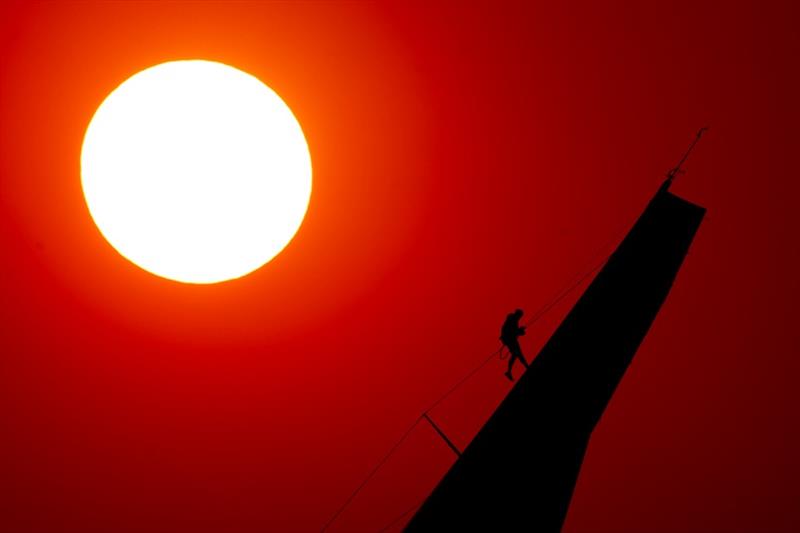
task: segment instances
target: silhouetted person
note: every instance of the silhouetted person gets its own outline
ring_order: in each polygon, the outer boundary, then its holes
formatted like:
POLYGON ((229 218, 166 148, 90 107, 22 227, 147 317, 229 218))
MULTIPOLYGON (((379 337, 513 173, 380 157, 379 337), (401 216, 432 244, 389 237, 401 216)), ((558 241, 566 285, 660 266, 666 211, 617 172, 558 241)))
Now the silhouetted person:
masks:
POLYGON ((510 354, 507 372, 504 374, 513 382, 512 369, 515 360, 519 359, 527 370, 528 364, 523 355, 520 347, 518 337, 525 334, 525 327, 519 326, 519 321, 523 315, 522 309, 518 309, 508 315, 501 329, 500 341, 508 348, 510 354))

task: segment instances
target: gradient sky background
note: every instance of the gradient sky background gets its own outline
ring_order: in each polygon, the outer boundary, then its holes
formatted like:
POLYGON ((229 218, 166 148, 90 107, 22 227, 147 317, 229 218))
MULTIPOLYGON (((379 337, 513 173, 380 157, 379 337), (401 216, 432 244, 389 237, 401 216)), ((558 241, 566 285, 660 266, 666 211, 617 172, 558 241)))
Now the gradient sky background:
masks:
MULTIPOLYGON (((672 292, 593 436, 567 520, 565 532, 736 532, 800 530, 798 270, 798 68, 800 19, 794 2, 626 2, 412 3, 2 2, 0 12, 0 339, 0 530, 12 532, 209 532, 318 531, 421 411, 496 348, 499 324, 512 308, 539 309, 623 235, 701 126, 711 126, 672 191, 709 209, 672 292), (90 218, 80 189, 79 156, 84 130, 103 97, 132 74, 155 64, 186 57, 226 62, 257 76, 283 96, 304 128, 314 164, 314 190, 307 218, 290 246, 271 263, 243 279, 211 286, 183 285, 152 276, 123 259, 104 241, 90 218)), ((423 425, 337 522, 336 531, 374 531, 429 492, 454 459, 442 442, 423 425)), ((459 446, 466 444, 510 387, 497 360, 432 413, 459 446)), ((531 329, 522 346, 532 356, 574 301, 570 297, 531 329)))

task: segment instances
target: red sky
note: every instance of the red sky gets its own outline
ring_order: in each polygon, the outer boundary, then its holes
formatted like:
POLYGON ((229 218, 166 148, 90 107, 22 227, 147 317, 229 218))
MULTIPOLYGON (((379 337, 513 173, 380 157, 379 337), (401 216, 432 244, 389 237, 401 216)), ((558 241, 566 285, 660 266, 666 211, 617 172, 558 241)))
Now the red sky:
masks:
MULTIPOLYGON (((701 125, 711 127, 673 191, 708 208, 708 214, 667 302, 594 434, 567 520, 565 532, 779 532, 800 530, 798 375, 798 123, 798 14, 792 2, 458 3, 90 3, 4 2, 0 6, 0 332, 0 530, 14 532, 207 532, 318 531, 420 412, 496 348, 498 325, 518 305, 532 312, 545 304, 631 224, 701 125), (306 131, 314 168, 314 189, 307 219, 288 248, 268 265, 241 280, 209 286, 183 285, 152 276, 123 259, 104 241, 89 217, 80 189, 79 156, 84 130, 101 100, 124 79, 147 66, 184 57, 223 61, 256 75, 285 98, 306 131)), ((430 490, 453 459, 431 430, 422 425, 335 525, 337 531, 375 531, 430 490)), ((509 388, 497 360, 431 413, 457 444, 464 447, 509 388)), ((532 328, 522 347, 532 356, 569 308, 569 300, 532 328)))

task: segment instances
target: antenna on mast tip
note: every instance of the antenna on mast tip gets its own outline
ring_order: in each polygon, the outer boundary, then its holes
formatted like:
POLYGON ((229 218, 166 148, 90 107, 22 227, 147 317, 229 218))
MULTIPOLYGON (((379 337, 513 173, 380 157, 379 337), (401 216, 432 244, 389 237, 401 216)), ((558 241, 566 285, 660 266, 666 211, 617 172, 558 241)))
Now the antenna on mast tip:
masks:
POLYGON ((680 174, 684 174, 686 172, 682 167, 685 162, 697 143, 701 138, 704 133, 708 130, 708 127, 703 127, 698 130, 696 137, 691 144, 677 165, 673 168, 667 173, 667 184, 670 184, 675 177, 680 174))

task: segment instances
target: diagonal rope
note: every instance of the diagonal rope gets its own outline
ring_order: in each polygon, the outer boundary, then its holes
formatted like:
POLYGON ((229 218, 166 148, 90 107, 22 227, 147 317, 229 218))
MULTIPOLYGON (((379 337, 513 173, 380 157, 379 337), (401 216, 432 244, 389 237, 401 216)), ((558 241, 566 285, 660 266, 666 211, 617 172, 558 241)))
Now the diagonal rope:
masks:
POLYGON ((408 428, 402 436, 372 470, 356 489, 355 489, 344 503, 324 526, 321 531, 325 532, 330 526, 349 505, 358 494, 364 487, 375 475, 408 437, 422 419, 422 415, 420 415, 408 428))
POLYGON ((525 327, 532 325, 540 319, 576 288, 582 284, 585 280, 599 270, 608 260, 610 256, 605 256, 602 260, 598 262, 587 271, 580 276, 575 282, 565 289, 550 302, 541 308, 529 321, 524 324, 525 327))
POLYGON ((408 514, 421 506, 424 501, 425 500, 421 500, 416 503, 398 515, 391 521, 381 528, 375 533, 384 533, 401 520, 408 514))
POLYGON ((501 348, 492 353, 482 362, 463 377, 446 392, 441 396, 427 409, 423 412, 426 414, 434 409, 444 400, 459 388, 492 360, 496 356, 502 353, 503 348, 501 348))
POLYGON ((614 251, 607 253, 603 253, 610 245, 617 241, 623 231, 627 229, 627 224, 613 234, 613 236, 600 246, 596 250, 592 257, 596 257, 602 253, 604 254, 598 262, 588 264, 589 268, 581 273, 577 274, 573 283, 568 285, 553 299, 540 308, 524 325, 526 328, 539 320, 570 293, 579 286, 590 276, 599 270, 610 258, 614 251))
MULTIPOLYGON (((501 346, 465 375, 427 408, 408 428, 400 438, 351 494, 343 504, 322 528, 321 533, 325 532, 331 526, 382 467, 394 454, 401 445, 429 412, 433 410, 488 364, 495 357, 499 355, 502 359, 503 346, 501 346)), ((575 281, 564 288, 554 298, 539 309, 523 326, 528 327, 537 322, 568 295, 602 267, 609 259, 613 252, 602 255, 601 260, 591 265, 589 269, 577 275, 575 281)), ((409 508, 391 522, 382 528, 378 533, 383 532, 394 525, 406 515, 421 505, 421 502, 409 508)), ((619 237, 617 232, 614 236, 602 245, 593 256, 603 251, 619 237)))
MULTIPOLYGON (((600 269, 607 262, 611 255, 611 253, 603 255, 599 261, 590 265, 590 268, 577 275, 574 282, 568 285, 563 289, 551 300, 540 308, 523 326, 529 327, 538 321, 588 278, 600 269)), ((504 360, 503 353, 504 347, 502 346, 493 352, 482 362, 468 373, 441 396, 427 409, 422 414, 428 413, 434 409, 486 365, 497 355, 504 360)), ((614 236, 603 244, 592 256, 596 256, 619 238, 619 231, 614 236)))

